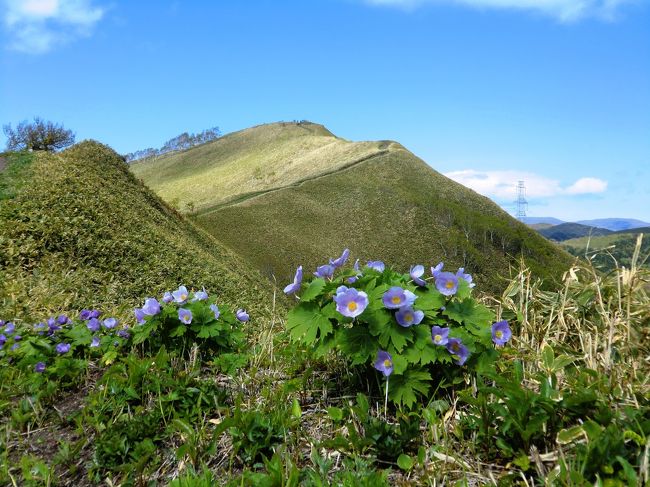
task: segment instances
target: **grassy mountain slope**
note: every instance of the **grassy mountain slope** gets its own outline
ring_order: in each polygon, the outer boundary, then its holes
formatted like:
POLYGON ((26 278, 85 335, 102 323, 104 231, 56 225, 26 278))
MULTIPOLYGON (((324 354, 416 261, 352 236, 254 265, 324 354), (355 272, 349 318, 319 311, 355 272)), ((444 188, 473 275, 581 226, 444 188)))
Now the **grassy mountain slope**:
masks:
POLYGON ((254 127, 227 135, 219 139, 188 150, 132 164, 131 169, 136 176, 142 179, 165 200, 184 210, 193 207, 200 211, 239 198, 243 193, 252 194, 280 186, 288 185, 353 163, 377 152, 380 148, 390 144, 379 142, 352 143, 336 137, 323 126, 307 122, 295 123, 277 123, 254 127))
POLYGON ((12 175, 11 186, 19 189, 0 200, 0 318, 42 319, 44 314, 93 306, 122 313, 148 296, 157 295, 182 283, 195 287, 205 286, 209 291, 219 294, 225 302, 260 310, 269 304, 269 287, 261 277, 232 253, 171 209, 134 177, 116 152, 96 142, 84 142, 58 154, 15 155, 0 177, 7 184, 7 175, 12 175))
POLYGON ((538 232, 545 237, 551 240, 560 241, 592 235, 593 236, 606 235, 612 232, 606 229, 588 226, 576 223, 562 223, 562 224, 542 229, 538 229, 538 232))
POLYGON ((311 144, 295 150, 287 160, 274 159, 273 168, 309 159, 313 162, 297 171, 286 171, 291 177, 273 182, 267 178, 252 186, 246 184, 254 179, 250 168, 266 168, 267 154, 288 154, 286 147, 300 147, 303 139, 313 140, 304 127, 296 124, 272 124, 249 129, 185 152, 182 159, 161 158, 158 162, 150 161, 131 168, 163 196, 171 194, 167 188, 180 187, 192 176, 186 164, 192 164, 202 174, 220 170, 229 175, 238 174, 238 183, 226 194, 222 192, 223 185, 205 177, 194 178, 192 193, 205 195, 195 220, 206 230, 266 273, 273 272, 282 282, 290 277, 299 262, 311 270, 348 246, 361 259, 381 259, 404 270, 417 262, 432 264, 444 259, 449 268, 464 266, 479 278, 483 288, 496 290, 500 287, 498 275, 508 275, 509 267, 523 255, 537 274, 545 277, 558 276, 570 262, 570 257, 523 224, 516 221, 489 200, 439 174, 395 142, 350 143, 337 139, 318 125, 318 138, 330 140, 315 152, 311 144), (235 170, 240 162, 250 172, 235 170), (173 164, 184 164, 182 168, 173 169, 173 164), (179 180, 173 179, 176 170, 179 180))
MULTIPOLYGON (((601 236, 584 237, 571 239, 561 242, 562 247, 574 256, 585 256, 586 251, 590 254, 595 253, 593 261, 597 266, 605 270, 612 270, 616 268, 616 261, 621 266, 625 266, 629 268, 639 233, 644 235, 640 252, 641 262, 650 254, 650 227, 629 230, 616 232, 601 236)), ((650 266, 650 258, 644 262, 646 267, 650 266)))

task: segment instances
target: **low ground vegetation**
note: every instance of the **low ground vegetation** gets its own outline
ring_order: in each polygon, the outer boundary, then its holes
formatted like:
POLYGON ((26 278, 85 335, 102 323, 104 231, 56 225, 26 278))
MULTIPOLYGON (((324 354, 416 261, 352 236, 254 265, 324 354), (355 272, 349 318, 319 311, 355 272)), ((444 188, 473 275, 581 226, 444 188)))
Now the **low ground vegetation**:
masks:
POLYGON ((0 480, 8 485, 150 485, 157 482, 176 486, 239 485, 468 485, 497 483, 503 485, 640 485, 649 480, 650 412, 647 366, 650 301, 643 287, 649 273, 634 267, 604 278, 591 267, 576 266, 567 271, 561 291, 542 291, 524 268, 499 299, 479 300, 473 297, 470 274, 414 268, 403 275, 376 262, 346 267, 340 258, 323 265, 310 279, 297 274, 284 291, 300 299, 286 318, 278 312, 271 320, 259 319, 218 300, 205 290, 180 288, 146 300, 129 316, 113 318, 87 308, 74 317, 59 314, 34 325, 26 322, 2 322, 0 401, 3 405, 0 480))

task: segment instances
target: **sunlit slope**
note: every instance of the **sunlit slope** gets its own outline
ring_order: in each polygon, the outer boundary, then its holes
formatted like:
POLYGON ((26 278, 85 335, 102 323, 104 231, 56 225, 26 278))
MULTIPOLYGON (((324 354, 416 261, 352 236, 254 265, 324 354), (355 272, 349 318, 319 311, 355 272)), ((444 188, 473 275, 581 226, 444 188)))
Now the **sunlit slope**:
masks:
MULTIPOLYGON (((219 295, 221 301, 260 311, 271 304, 270 287, 255 270, 204 232, 172 210, 133 176, 119 156, 107 146, 94 142, 83 142, 59 154, 36 154, 21 177, 12 176, 11 184, 20 186, 17 192, 0 200, 0 319, 43 317, 43 313, 94 306, 123 312, 148 296, 158 295, 181 284, 197 288, 204 286, 211 292, 219 295)), ((7 177, 8 168, 0 176, 7 177)))
POLYGON ((241 196, 295 183, 307 178, 353 164, 389 147, 389 142, 367 142, 353 143, 336 137, 321 125, 304 122, 300 123, 277 123, 258 126, 230 134, 212 142, 184 151, 132 164, 131 171, 164 199, 184 211, 193 206, 199 211, 208 209, 241 196))
POLYGON ((536 275, 551 280, 560 276, 572 261, 569 255, 525 225, 515 220, 489 200, 439 174, 411 153, 396 144, 386 150, 377 150, 374 155, 355 165, 287 187, 271 191, 200 214, 195 218, 203 227, 266 273, 272 272, 283 281, 290 277, 297 264, 303 264, 310 272, 346 247, 350 247, 353 255, 362 259, 381 259, 406 272, 415 263, 434 264, 442 260, 451 268, 462 266, 475 275, 482 289, 500 291, 503 283, 498 276, 507 276, 511 265, 517 266, 522 255, 536 275))

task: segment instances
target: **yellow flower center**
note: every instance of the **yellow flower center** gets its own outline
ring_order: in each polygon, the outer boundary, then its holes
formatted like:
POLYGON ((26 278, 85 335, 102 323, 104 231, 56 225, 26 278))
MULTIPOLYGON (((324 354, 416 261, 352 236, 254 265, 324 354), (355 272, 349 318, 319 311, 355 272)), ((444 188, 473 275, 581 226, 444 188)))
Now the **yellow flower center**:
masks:
POLYGON ((355 311, 358 307, 357 303, 353 301, 350 301, 347 306, 349 311, 355 311))
POLYGON ((387 359, 385 360, 384 361, 384 367, 389 368, 392 366, 392 362, 388 359, 387 359))
POLYGON ((447 281, 445 285, 445 286, 447 289, 451 289, 455 286, 454 285, 453 281, 447 281))
POLYGON ((495 333, 496 337, 500 339, 501 338, 503 337, 503 332, 501 330, 497 330, 495 333))
POLYGON ((399 304, 401 302, 401 298, 398 296, 393 296, 391 299, 392 303, 395 304, 399 304))
POLYGON ((404 318, 406 322, 410 321, 413 321, 413 315, 409 313, 410 314, 406 314, 404 318))
POLYGON ((187 299, 187 294, 181 294, 181 300, 183 300, 183 301, 187 299))
POLYGON ((452 345, 452 349, 455 351, 459 351, 460 347, 458 343, 454 342, 452 345))
POLYGON ((435 335, 434 340, 436 342, 440 342, 442 340, 442 336, 438 334, 439 335, 435 335))

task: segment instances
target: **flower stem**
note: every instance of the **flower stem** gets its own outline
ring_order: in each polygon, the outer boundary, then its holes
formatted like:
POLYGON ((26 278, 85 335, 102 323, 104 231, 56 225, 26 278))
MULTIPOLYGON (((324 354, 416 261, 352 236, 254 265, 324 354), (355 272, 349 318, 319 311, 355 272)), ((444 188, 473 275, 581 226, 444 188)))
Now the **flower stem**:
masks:
POLYGON ((387 409, 388 391, 389 381, 389 377, 386 378, 385 398, 385 405, 384 403, 385 409, 385 419, 387 419, 387 409))

